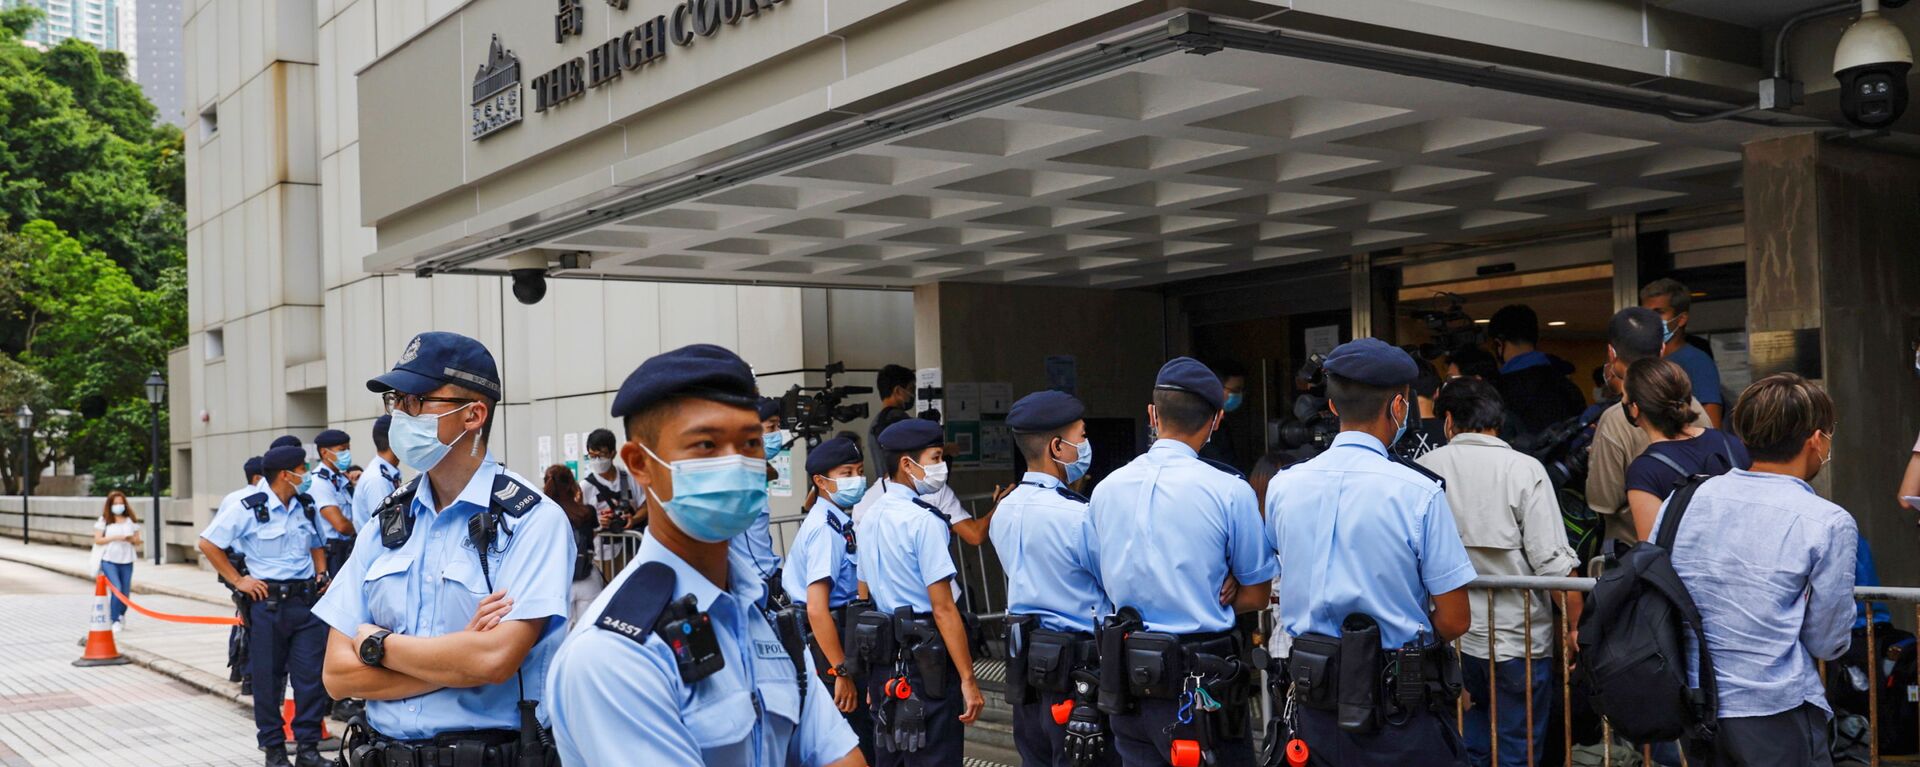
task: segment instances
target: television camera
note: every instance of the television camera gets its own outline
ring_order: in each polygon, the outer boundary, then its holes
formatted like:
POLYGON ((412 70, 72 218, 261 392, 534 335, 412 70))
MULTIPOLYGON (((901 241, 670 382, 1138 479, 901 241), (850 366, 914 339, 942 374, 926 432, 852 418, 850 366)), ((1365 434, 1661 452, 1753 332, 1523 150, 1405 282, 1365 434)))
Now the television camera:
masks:
POLYGON ((1450 356, 1456 351, 1481 345, 1485 340, 1483 330, 1464 309, 1464 299, 1459 295, 1448 292, 1438 292, 1437 296, 1447 298, 1447 308, 1437 310, 1416 310, 1411 313, 1411 317, 1422 322, 1429 332, 1431 340, 1418 346, 1419 356, 1428 361, 1450 356))
POLYGON ((781 428, 793 432, 797 439, 804 439, 810 449, 833 433, 837 425, 869 417, 868 403, 846 404, 847 398, 875 392, 871 386, 835 386, 833 378, 850 372, 841 361, 821 368, 780 371, 758 375, 762 376, 798 373, 823 373, 825 385, 818 387, 806 387, 796 384, 779 397, 781 428))

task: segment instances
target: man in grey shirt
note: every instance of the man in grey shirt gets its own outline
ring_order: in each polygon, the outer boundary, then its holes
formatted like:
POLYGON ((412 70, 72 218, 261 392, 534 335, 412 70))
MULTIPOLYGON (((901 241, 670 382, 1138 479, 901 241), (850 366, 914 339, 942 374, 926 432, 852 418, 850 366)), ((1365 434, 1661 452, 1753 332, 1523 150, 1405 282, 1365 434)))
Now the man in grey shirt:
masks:
MULTIPOLYGON (((1622 405, 1617 402, 1605 410, 1597 421, 1589 455, 1589 472, 1585 487, 1588 506, 1604 520, 1608 537, 1632 543, 1638 540, 1627 500, 1626 471, 1632 461, 1645 451, 1649 443, 1649 435, 1629 421, 1622 405)), ((1659 314, 1640 307, 1630 307, 1615 314, 1608 326, 1608 346, 1610 357, 1607 369, 1607 384, 1617 394, 1621 392, 1628 368, 1636 361, 1661 357, 1663 326, 1659 314)), ((1690 399, 1695 425, 1709 429, 1712 425, 1697 399, 1690 399)))
POLYGON ((1808 483, 1832 457, 1833 403, 1823 390, 1795 374, 1781 373, 1757 381, 1740 396, 1727 420, 1746 444, 1753 461, 1751 470, 1737 470, 1705 481, 1694 494, 1669 547, 1673 566, 1700 610, 1718 687, 1717 765, 1831 765, 1827 732, 1831 713, 1815 661, 1838 659, 1848 649, 1855 612, 1853 597, 1858 527, 1847 511, 1817 495, 1808 483))

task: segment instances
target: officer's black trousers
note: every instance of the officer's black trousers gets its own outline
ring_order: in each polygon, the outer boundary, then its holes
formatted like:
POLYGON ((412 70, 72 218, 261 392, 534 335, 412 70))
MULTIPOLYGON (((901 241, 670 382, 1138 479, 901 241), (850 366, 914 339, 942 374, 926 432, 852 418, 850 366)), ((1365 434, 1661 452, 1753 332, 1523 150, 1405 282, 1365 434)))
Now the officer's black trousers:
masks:
POLYGON ((327 626, 310 612, 311 602, 301 599, 291 599, 278 602, 256 601, 251 604, 249 650, 253 684, 253 706, 258 742, 262 748, 284 744, 283 680, 291 680, 296 710, 292 728, 297 743, 316 743, 320 741, 322 721, 330 705, 321 677, 327 634, 327 626))
MULTIPOLYGON (((965 710, 964 697, 961 693, 958 672, 949 664, 944 671, 947 678, 943 697, 935 699, 925 694, 926 687, 916 664, 909 663, 908 680, 925 706, 927 745, 917 751, 897 753, 889 751, 885 745, 891 733, 874 730, 876 761, 872 763, 877 767, 963 767, 965 725, 957 719, 965 710)), ((867 688, 875 706, 884 704, 886 678, 892 675, 891 671, 876 670, 871 674, 867 688)))
MULTIPOLYGON (((1063 692, 1040 692, 1035 702, 1019 704, 1014 707, 1014 736, 1023 767, 1070 767, 1070 761, 1064 747, 1065 728, 1057 723, 1052 711, 1054 706, 1070 699, 1072 694, 1063 692)), ((1103 767, 1118 764, 1118 759, 1110 744, 1103 757, 1094 763, 1103 767)))
MULTIPOLYGON (((856 702, 852 710, 842 714, 857 737, 860 750, 869 766, 875 764, 874 743, 874 727, 870 711, 865 702, 868 689, 867 679, 853 678, 856 702)), ((822 674, 820 678, 829 695, 833 693, 836 681, 833 677, 822 674)))
MULTIPOLYGON (((1121 763, 1127 767, 1163 767, 1171 764, 1170 755, 1174 733, 1172 729, 1178 709, 1178 700, 1141 699, 1136 701, 1136 709, 1131 713, 1112 716, 1109 722, 1121 763)), ((1255 760, 1249 734, 1236 739, 1215 738, 1213 744, 1216 767, 1251 767, 1255 760)))
POLYGON ((1339 729, 1335 713, 1330 711, 1299 709, 1296 717, 1297 736, 1307 744, 1310 752, 1310 765, 1330 765, 1372 767, 1463 767, 1466 763, 1453 721, 1434 713, 1416 714, 1400 725, 1384 724, 1375 734, 1364 736, 1352 735, 1339 729))

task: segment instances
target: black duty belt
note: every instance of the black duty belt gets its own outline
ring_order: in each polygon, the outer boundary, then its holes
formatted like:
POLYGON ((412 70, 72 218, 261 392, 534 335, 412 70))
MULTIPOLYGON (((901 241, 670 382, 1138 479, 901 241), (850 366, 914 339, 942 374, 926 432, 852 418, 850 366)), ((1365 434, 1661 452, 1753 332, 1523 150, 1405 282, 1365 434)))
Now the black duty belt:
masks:
POLYGON ((363 741, 350 744, 344 752, 349 767, 513 767, 519 755, 518 733, 508 730, 483 730, 446 733, 426 741, 404 741, 388 738, 367 727, 358 732, 363 741))
POLYGON ((1093 632, 1057 631, 1039 628, 1038 618, 1030 615, 1014 615, 1006 620, 1008 657, 1006 687, 1009 702, 1016 704, 1034 702, 1034 693, 1070 693, 1075 690, 1075 672, 1096 670, 1099 664, 1098 647, 1093 632))
POLYGON ((303 579, 301 580, 269 580, 263 581, 267 588, 268 594, 264 601, 269 602, 279 602, 292 600, 309 601, 316 597, 319 592, 313 579, 303 579))

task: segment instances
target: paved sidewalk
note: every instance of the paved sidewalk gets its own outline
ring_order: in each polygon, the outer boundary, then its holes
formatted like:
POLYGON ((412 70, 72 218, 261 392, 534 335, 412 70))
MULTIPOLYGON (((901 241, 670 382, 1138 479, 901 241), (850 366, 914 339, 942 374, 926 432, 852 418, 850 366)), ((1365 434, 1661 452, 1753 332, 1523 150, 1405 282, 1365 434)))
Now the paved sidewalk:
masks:
MULTIPOLYGON (((202 569, 196 564, 185 563, 154 566, 149 558, 135 563, 133 596, 144 594, 158 594, 195 600, 231 608, 228 592, 211 569, 202 569)), ((0 539, 0 561, 12 561, 91 580, 90 555, 88 549, 42 543, 24 544, 14 539, 0 539)))
MULTIPOLYGON (((78 668, 69 665, 82 651, 73 643, 83 632, 92 597, 78 593, 81 581, 40 569, 0 562, 0 615, 0 651, 6 659, 0 673, 0 767, 191 767, 260 764, 250 715, 226 699, 136 665, 78 668)), ((122 633, 121 652, 132 655, 132 644, 166 648, 190 661, 201 655, 191 647, 209 637, 225 643, 217 627, 166 627, 150 621, 122 633)), ((157 596, 168 608, 207 608, 203 603, 157 596)))

